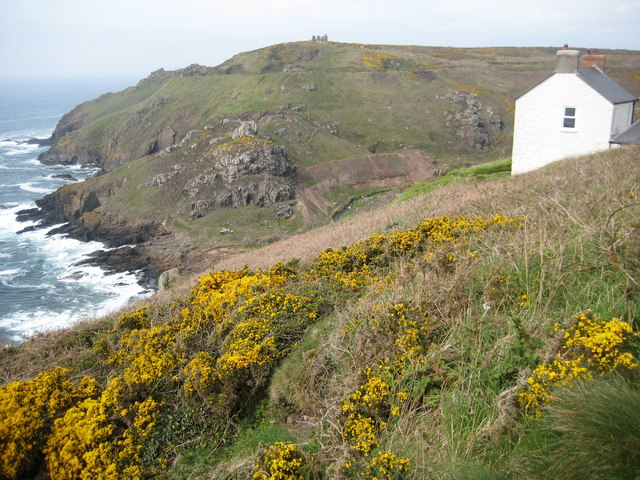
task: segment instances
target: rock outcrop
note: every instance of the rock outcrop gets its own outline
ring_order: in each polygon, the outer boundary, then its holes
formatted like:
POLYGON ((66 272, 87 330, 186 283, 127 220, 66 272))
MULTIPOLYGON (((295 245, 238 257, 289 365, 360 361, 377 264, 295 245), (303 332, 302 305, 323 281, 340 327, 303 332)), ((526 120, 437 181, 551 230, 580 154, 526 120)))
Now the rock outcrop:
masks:
POLYGON ((457 107, 444 111, 444 118, 446 126, 454 129, 458 137, 475 150, 479 152, 488 152, 490 149, 496 136, 504 130, 504 123, 501 117, 495 114, 490 108, 484 109, 477 94, 457 91, 452 94, 445 96, 457 107))
MULTIPOLYGON (((179 206, 178 213, 191 220, 199 219, 218 209, 249 206, 270 207, 274 218, 288 218, 292 215, 296 188, 296 172, 294 164, 283 146, 258 136, 258 123, 254 120, 222 119, 215 125, 184 133, 178 143, 171 134, 160 152, 149 155, 150 161, 154 166, 166 165, 167 169, 157 173, 145 183, 137 187, 145 198, 155 198, 160 203, 169 203, 179 206)), ((191 241, 181 236, 172 226, 171 215, 156 215, 152 220, 117 206, 121 190, 131 180, 127 176, 103 175, 83 182, 66 185, 37 201, 38 209, 21 212, 20 219, 40 219, 40 226, 62 225, 50 232, 67 234, 82 241, 100 241, 110 249, 96 252, 88 262, 104 265, 113 270, 139 270, 151 283, 163 271, 176 267, 185 268, 191 262, 191 241)), ((149 108, 132 116, 130 122, 139 123, 164 105, 161 99, 149 104, 149 108)))
POLYGON ((261 207, 274 206, 280 203, 289 201, 295 197, 296 173, 294 163, 287 154, 284 146, 275 144, 269 140, 255 136, 258 132, 257 122, 253 120, 235 120, 223 119, 216 125, 204 130, 189 132, 178 148, 170 147, 162 154, 177 156, 185 149, 189 151, 191 156, 197 158, 194 162, 174 163, 170 170, 158 173, 145 185, 149 187, 159 187, 182 192, 181 201, 183 205, 183 211, 188 212, 191 219, 200 218, 213 208, 233 208, 250 205, 261 207))

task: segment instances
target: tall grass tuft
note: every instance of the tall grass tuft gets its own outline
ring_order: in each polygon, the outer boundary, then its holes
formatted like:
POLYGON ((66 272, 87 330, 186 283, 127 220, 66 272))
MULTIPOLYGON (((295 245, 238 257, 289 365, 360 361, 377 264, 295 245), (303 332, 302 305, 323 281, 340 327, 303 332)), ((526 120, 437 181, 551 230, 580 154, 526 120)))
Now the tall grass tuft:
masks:
POLYGON ((635 479, 640 477, 640 389, 637 378, 631 380, 620 376, 598 378, 593 381, 586 381, 558 390, 555 395, 556 399, 540 418, 533 421, 521 444, 522 455, 518 460, 525 478, 548 479, 583 479, 598 480, 635 479))

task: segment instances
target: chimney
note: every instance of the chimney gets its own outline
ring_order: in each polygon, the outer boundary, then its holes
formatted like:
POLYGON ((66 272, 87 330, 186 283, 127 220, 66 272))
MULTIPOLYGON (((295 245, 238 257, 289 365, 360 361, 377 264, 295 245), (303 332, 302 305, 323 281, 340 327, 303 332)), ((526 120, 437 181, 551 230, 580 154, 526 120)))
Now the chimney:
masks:
POLYGON ((585 68, 596 68, 604 72, 606 55, 600 55, 597 50, 592 50, 594 51, 589 51, 581 57, 580 64, 579 66, 585 68))
POLYGON ((562 50, 558 50, 556 54, 557 60, 556 73, 576 73, 578 68, 579 52, 578 50, 571 50, 566 46, 562 50))

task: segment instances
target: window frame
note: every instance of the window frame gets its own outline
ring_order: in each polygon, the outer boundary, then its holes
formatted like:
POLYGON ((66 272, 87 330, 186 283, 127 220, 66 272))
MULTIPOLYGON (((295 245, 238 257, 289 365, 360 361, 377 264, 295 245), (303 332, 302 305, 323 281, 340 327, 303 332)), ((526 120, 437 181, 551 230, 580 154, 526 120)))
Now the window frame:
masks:
POLYGON ((563 106, 562 125, 562 129, 566 131, 576 131, 577 109, 575 106, 563 106), (572 114, 569 113, 568 110, 572 110, 572 114), (567 125, 567 121, 568 122, 573 125, 567 125))

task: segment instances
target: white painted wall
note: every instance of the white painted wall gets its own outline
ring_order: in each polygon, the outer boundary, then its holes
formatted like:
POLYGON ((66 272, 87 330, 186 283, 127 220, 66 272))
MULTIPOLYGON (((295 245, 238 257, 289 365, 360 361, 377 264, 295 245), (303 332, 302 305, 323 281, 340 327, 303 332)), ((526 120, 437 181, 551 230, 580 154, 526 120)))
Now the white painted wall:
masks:
POLYGON ((628 129, 631 124, 633 119, 634 103, 625 103, 623 104, 618 104, 614 106, 614 115, 612 125, 612 136, 616 135, 628 129))
POLYGON ((614 106, 574 74, 554 74, 516 100, 516 106, 512 160, 512 174, 518 174, 539 168, 547 164, 569 156, 576 156, 608 149, 613 119, 614 106), (576 107, 576 124, 574 129, 563 129, 564 107, 576 107))

